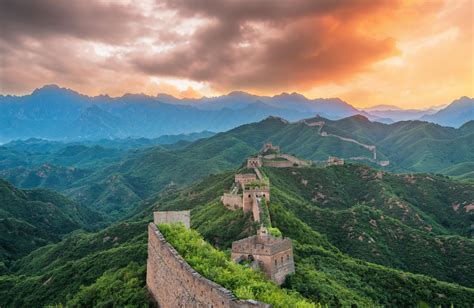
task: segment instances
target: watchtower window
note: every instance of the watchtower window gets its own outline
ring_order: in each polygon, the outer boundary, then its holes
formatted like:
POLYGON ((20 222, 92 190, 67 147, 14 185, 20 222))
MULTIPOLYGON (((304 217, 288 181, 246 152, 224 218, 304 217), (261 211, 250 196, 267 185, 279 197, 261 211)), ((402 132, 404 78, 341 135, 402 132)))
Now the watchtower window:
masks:
POLYGON ((281 263, 283 263, 283 255, 281 258, 281 263))
POLYGON ((289 255, 287 255, 287 261, 289 261, 289 255))
POLYGON ((277 264, 277 260, 275 258, 274 263, 276 266, 277 264))
POLYGON ((249 194, 248 197, 251 198, 251 194, 249 194))

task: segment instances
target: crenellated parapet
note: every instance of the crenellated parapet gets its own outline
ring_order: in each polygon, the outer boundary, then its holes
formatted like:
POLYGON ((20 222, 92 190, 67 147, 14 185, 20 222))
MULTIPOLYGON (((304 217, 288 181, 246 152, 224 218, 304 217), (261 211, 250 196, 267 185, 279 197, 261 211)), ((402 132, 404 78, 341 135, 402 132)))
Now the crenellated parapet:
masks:
POLYGON ((237 241, 233 242, 231 258, 236 262, 240 262, 245 260, 250 261, 255 261, 268 278, 279 284, 283 283, 287 275, 295 271, 292 244, 291 239, 275 237, 268 234, 259 234, 237 241))

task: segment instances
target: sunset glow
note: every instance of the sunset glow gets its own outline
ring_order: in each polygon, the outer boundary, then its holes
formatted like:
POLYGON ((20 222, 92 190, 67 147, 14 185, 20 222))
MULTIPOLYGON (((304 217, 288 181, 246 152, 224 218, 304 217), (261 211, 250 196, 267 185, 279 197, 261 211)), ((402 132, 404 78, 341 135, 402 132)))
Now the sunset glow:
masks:
POLYGON ((90 95, 106 94, 117 97, 126 93, 144 93, 152 95, 162 92, 179 97, 215 96, 239 89, 261 95, 272 95, 284 92, 298 92, 308 97, 338 97, 358 107, 387 104, 408 108, 420 108, 448 103, 461 96, 474 96, 474 0, 451 1, 445 0, 408 1, 384 0, 377 1, 251 0, 199 0, 127 1, 85 1, 47 0, 27 1, 7 0, 0 3, 1 32, 0 37, 0 94, 25 94, 42 85, 54 83, 90 95))

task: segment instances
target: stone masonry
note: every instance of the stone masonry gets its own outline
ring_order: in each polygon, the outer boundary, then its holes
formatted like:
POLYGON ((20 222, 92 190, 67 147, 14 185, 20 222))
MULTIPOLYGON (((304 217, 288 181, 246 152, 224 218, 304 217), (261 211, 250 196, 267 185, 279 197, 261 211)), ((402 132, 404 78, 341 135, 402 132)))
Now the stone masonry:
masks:
POLYGON ((270 151, 275 152, 280 152, 280 148, 279 146, 275 146, 270 142, 266 143, 265 143, 261 151, 263 153, 270 151))
POLYGON ((344 165, 344 159, 339 158, 334 156, 329 156, 327 162, 327 166, 331 166, 344 165))
POLYGON ((268 179, 264 177, 259 168, 274 163, 275 167, 309 166, 310 162, 304 161, 290 155, 284 154, 279 154, 280 148, 268 143, 263 146, 262 151, 273 151, 278 153, 262 156, 268 161, 263 161, 261 156, 248 158, 247 163, 247 168, 254 170, 255 174, 236 174, 234 183, 229 193, 225 193, 221 199, 224 205, 231 210, 242 208, 244 212, 252 211, 254 221, 261 223, 260 228, 257 235, 253 236, 232 243, 232 260, 239 262, 246 260, 251 261, 251 268, 262 270, 268 278, 278 284, 283 284, 287 275, 295 271, 293 256, 292 241, 288 238, 281 238, 270 235, 267 231, 267 227, 271 227, 266 218, 264 223, 260 217, 270 199, 270 184, 268 179))
POLYGON ((257 178, 256 174, 251 173, 248 173, 244 174, 236 174, 235 177, 235 183, 239 183, 242 186, 249 184, 256 181, 257 179, 257 178))
POLYGON ((258 157, 254 157, 248 158, 247 163, 247 168, 258 168, 262 167, 262 160, 260 156, 256 156, 258 157))
POLYGON ((158 224, 165 223, 177 223, 182 222, 189 230, 190 226, 190 211, 188 210, 186 211, 158 211, 153 213, 154 217, 154 223, 158 225, 158 224))
POLYGON ((193 269, 165 239, 154 223, 150 223, 148 227, 148 245, 147 278, 146 276, 147 287, 152 297, 158 304, 160 308, 174 308, 179 307, 188 308, 222 308, 226 307, 235 308, 269 308, 270 305, 250 300, 239 300, 228 290, 202 276, 193 269))
POLYGON ((240 262, 244 260, 250 260, 256 263, 261 270, 265 273, 268 278, 274 281, 278 284, 282 284, 289 273, 294 273, 295 269, 293 256, 292 243, 291 239, 287 238, 278 238, 268 234, 263 234, 262 233, 237 241, 233 242, 231 258, 236 262, 240 262))

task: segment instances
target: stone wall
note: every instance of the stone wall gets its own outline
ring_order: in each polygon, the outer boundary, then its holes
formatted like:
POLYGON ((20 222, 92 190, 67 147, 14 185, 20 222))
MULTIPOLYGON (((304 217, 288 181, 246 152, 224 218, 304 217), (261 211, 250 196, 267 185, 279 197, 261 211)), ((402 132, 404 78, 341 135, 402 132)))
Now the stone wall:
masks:
POLYGON ((270 305, 249 300, 245 301, 236 299, 230 291, 215 283, 203 277, 192 268, 164 238, 154 223, 150 223, 148 229, 148 250, 147 273, 146 281, 148 290, 158 304, 160 308, 193 307, 221 308, 226 307, 235 308, 239 307, 246 308, 269 308, 270 305))
POLYGON ((266 161, 264 162, 264 166, 268 167, 283 168, 293 167, 294 165, 295 164, 289 161, 273 161, 269 160, 271 161, 266 161))
POLYGON ((330 166, 344 165, 344 159, 338 158, 339 157, 329 156, 327 161, 327 165, 330 166))
POLYGON ((188 210, 186 211, 158 211, 153 213, 154 217, 154 222, 155 224, 166 223, 177 223, 181 222, 182 223, 188 228, 190 228, 190 211, 188 210))
POLYGON ((269 202, 270 200, 270 188, 267 186, 259 188, 246 188, 243 193, 243 208, 244 212, 253 211, 254 211, 254 207, 256 207, 254 200, 257 197, 265 197, 269 202))
POLYGON ((260 157, 250 157, 252 158, 248 158, 247 163, 247 168, 257 168, 262 167, 262 161, 260 157))
POLYGON ((232 252, 231 256, 234 261, 238 262, 243 259, 247 259, 250 255, 254 260, 258 261, 260 267, 267 277, 278 284, 282 284, 284 282, 287 275, 295 271, 291 238, 278 238, 268 235, 257 235, 233 242, 232 247, 232 252))
POLYGON ((286 160, 287 161, 264 161, 263 165, 265 166, 274 167, 281 167, 279 168, 291 167, 295 165, 302 166, 310 166, 312 162, 304 160, 303 160, 291 155, 287 154, 273 154, 269 155, 265 155, 263 158, 270 160, 272 160, 278 158, 282 158, 286 160))
POLYGON ((254 195, 253 199, 252 203, 253 202, 252 212, 254 221, 256 222, 260 222, 260 207, 262 206, 261 203, 262 202, 261 198, 257 197, 254 195))
POLYGON ((257 178, 256 174, 250 173, 246 174, 236 174, 235 177, 235 181, 236 183, 240 183, 241 186, 254 182, 257 178))
POLYGON ((241 194, 238 194, 224 193, 223 197, 221 199, 222 203, 229 209, 231 210, 235 210, 243 207, 243 203, 242 196, 241 194))

